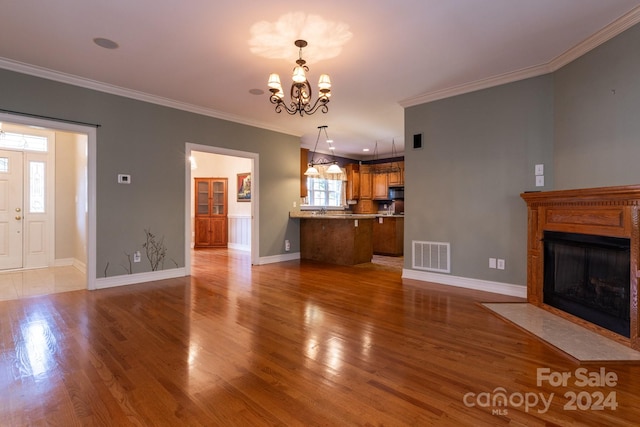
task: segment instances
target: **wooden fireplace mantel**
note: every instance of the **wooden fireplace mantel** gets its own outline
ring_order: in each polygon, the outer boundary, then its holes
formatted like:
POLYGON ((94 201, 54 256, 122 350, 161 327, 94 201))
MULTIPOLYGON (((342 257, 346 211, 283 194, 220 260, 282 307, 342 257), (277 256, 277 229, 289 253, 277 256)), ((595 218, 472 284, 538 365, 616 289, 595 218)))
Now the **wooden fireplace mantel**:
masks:
POLYGON ((599 188, 522 193, 521 196, 527 204, 528 212, 527 275, 527 298, 529 303, 548 310, 625 344, 640 351, 640 337, 638 313, 638 278, 640 274, 638 267, 638 257, 640 245, 639 218, 638 212, 640 207, 640 184, 629 186, 603 187, 599 188), (560 310, 543 304, 543 247, 542 240, 544 231, 555 231, 630 238, 630 335, 629 339, 560 310))

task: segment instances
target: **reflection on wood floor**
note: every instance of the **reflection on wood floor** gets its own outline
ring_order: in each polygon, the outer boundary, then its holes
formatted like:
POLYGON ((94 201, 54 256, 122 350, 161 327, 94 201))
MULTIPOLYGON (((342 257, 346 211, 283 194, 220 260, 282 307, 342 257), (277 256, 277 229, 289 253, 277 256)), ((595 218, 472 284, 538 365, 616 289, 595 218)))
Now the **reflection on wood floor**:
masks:
POLYGON ((95 291, 81 290, 0 303, 0 426, 50 425, 159 426, 429 426, 491 426, 638 425, 640 365, 614 364, 582 367, 593 372, 615 372, 616 385, 579 387, 570 382, 565 386, 537 380, 537 369, 543 368, 555 373, 574 372, 581 365, 482 307, 479 302, 521 301, 510 297, 402 279, 398 271, 386 271, 373 265, 354 267, 299 261, 251 266, 248 254, 224 250, 194 250, 192 276, 95 291), (580 405, 595 391, 614 396, 617 408, 567 410, 567 392, 586 392, 580 405))

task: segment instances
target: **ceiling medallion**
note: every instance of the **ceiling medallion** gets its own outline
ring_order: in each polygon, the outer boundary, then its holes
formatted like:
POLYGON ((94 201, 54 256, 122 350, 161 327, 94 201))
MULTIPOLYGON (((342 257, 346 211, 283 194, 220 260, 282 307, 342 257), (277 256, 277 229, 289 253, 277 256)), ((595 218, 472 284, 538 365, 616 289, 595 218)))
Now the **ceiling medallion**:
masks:
POLYGON ((313 114, 319 110, 327 114, 331 83, 328 74, 322 74, 319 79, 318 85, 319 95, 318 99, 312 104, 312 90, 305 73, 309 71, 306 61, 302 58, 302 49, 307 46, 306 40, 296 40, 295 44, 299 49, 299 57, 293 70, 292 80, 293 80, 290 91, 290 101, 288 105, 283 99, 284 95, 279 75, 274 73, 269 76, 268 85, 270 93, 270 102, 275 105, 275 111, 278 113, 285 111, 291 115, 300 114, 301 116, 313 114))

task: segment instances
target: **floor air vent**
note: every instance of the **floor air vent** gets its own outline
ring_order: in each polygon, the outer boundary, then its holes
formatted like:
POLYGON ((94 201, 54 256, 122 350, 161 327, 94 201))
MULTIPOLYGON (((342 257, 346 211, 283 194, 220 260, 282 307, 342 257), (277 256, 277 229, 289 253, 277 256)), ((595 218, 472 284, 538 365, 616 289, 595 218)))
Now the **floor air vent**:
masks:
POLYGON ((412 268, 414 269, 445 273, 450 273, 450 243, 418 241, 413 241, 413 254, 412 268))

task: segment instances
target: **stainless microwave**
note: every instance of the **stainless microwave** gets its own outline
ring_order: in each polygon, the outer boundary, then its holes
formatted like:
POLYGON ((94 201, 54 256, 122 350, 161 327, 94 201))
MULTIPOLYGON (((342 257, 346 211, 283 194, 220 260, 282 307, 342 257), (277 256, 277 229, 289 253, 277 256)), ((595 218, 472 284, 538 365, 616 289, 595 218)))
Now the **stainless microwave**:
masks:
POLYGON ((404 187, 389 187, 389 193, 388 195, 390 200, 404 200, 404 187))

